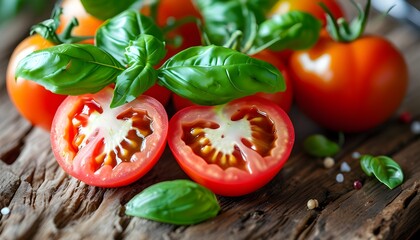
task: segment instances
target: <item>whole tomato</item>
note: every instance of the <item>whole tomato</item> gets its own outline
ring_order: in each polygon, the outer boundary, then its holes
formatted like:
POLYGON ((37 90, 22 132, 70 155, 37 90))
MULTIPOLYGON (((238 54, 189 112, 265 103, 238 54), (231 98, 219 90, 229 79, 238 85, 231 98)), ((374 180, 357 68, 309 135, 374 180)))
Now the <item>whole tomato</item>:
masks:
MULTIPOLYGON (((20 60, 34 51, 50 47, 55 45, 39 35, 32 35, 23 40, 15 49, 9 61, 6 79, 7 89, 11 100, 20 114, 32 124, 49 131, 51 126, 52 121, 57 108, 66 96, 54 94, 43 87, 32 81, 20 78, 15 79, 15 70, 20 60)), ((55 31, 60 34, 75 16, 80 24, 72 29, 72 36, 94 36, 96 30, 102 22, 86 13, 80 1, 78 0, 64 0, 61 5, 63 12, 60 16, 60 25, 55 31)), ((93 39, 84 42, 93 44, 93 39)))
POLYGON ((48 131, 50 130, 52 121, 57 108, 66 96, 54 94, 43 87, 32 81, 20 78, 15 79, 15 70, 20 60, 29 54, 36 50, 47 48, 53 46, 53 44, 43 38, 39 35, 32 35, 21 42, 14 51, 9 61, 6 77, 6 83, 9 96, 12 102, 20 114, 32 124, 40 127, 48 131))
POLYGON ((336 0, 278 0, 269 12, 267 16, 271 16, 277 14, 283 14, 292 10, 298 10, 306 12, 311 14, 322 21, 324 26, 326 22, 326 16, 325 12, 319 4, 324 3, 329 9, 333 14, 334 18, 339 18, 344 16, 343 10, 339 4, 336 0))
MULTIPOLYGON (((286 90, 282 92, 278 92, 273 94, 269 93, 258 93, 254 95, 270 100, 281 107, 284 111, 288 112, 292 106, 293 100, 293 86, 291 76, 282 59, 280 59, 273 53, 268 50, 264 50, 252 56, 255 58, 266 61, 278 68, 284 78, 286 86, 286 90)), ((172 99, 175 110, 178 111, 186 107, 194 105, 192 102, 173 93, 172 99)))
POLYGON ((408 83, 408 74, 407 65, 401 53, 387 40, 379 36, 364 36, 350 42, 336 42, 324 34, 320 39, 316 46, 308 50, 294 52, 290 59, 290 69, 294 80, 295 96, 298 107, 313 120, 328 129, 347 132, 358 132, 368 130, 386 121, 399 107, 405 95, 408 83))

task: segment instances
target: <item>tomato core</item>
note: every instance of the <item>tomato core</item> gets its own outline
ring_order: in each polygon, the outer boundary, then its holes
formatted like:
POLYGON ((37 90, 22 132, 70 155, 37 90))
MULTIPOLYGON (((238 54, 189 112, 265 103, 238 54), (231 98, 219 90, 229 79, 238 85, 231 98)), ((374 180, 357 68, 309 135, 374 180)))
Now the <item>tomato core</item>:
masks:
POLYGON ((215 164, 224 170, 230 167, 234 167, 247 172, 251 172, 247 167, 245 154, 230 136, 236 136, 227 134, 228 133, 238 131, 238 127, 246 134, 240 140, 245 146, 255 151, 263 157, 268 156, 273 148, 276 137, 273 121, 268 117, 266 113, 262 112, 255 108, 250 108, 246 109, 241 109, 232 115, 231 119, 222 125, 216 123, 203 120, 188 124, 183 124, 183 141, 192 149, 194 153, 202 158, 209 164, 215 164))
POLYGON ((88 144, 88 141, 99 134, 91 131, 98 131, 97 125, 106 122, 108 126, 109 137, 105 136, 95 148, 94 171, 98 170, 102 167, 107 165, 113 167, 125 162, 133 162, 138 160, 135 154, 143 150, 146 143, 146 138, 154 132, 151 126, 152 120, 145 111, 129 108, 123 111, 116 116, 115 120, 109 119, 99 104, 92 99, 83 102, 79 105, 71 118, 71 131, 70 142, 75 155, 81 149, 88 144), (118 125, 113 123, 113 121, 119 121, 118 125), (112 126, 119 126, 117 128, 112 126))

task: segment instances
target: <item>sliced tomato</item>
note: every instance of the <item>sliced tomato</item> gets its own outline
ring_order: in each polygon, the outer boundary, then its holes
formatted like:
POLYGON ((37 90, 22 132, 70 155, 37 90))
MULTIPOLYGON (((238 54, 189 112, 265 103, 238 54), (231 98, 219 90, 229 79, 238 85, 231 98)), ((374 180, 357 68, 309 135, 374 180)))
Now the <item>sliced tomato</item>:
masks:
POLYGON ((168 144, 177 161, 183 170, 195 181, 210 189, 217 194, 225 196, 238 196, 250 193, 260 188, 269 182, 280 170, 290 155, 294 142, 294 128, 287 114, 277 105, 270 101, 259 97, 252 96, 239 99, 222 106, 191 106, 183 109, 175 114, 171 119, 169 125, 168 144))
POLYGON ((143 95, 128 104, 113 109, 109 107, 114 89, 108 87, 98 93, 78 96, 69 96, 59 107, 53 121, 51 133, 51 141, 53 152, 60 166, 70 175, 90 185, 104 187, 115 187, 127 185, 137 180, 148 172, 156 163, 160 157, 165 147, 168 128, 168 117, 162 104, 152 97, 143 95))

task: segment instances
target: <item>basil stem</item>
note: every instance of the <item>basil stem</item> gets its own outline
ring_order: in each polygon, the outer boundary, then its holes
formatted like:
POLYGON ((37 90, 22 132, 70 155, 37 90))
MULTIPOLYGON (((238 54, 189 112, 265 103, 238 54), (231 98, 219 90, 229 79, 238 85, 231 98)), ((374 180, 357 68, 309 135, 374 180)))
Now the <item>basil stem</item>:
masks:
POLYGON ((220 210, 220 207, 215 194, 206 188, 198 184, 188 180, 172 180, 158 183, 147 188, 137 195, 126 204, 126 214, 132 216, 139 217, 161 222, 179 225, 186 225, 195 224, 216 216, 220 210))
POLYGON ((120 64, 110 55, 106 52, 96 47, 89 44, 62 44, 53 47, 36 51, 30 54, 20 61, 16 70, 16 77, 20 77, 32 80, 43 86, 50 91, 58 94, 73 95, 79 95, 87 93, 93 93, 97 92, 106 86, 114 82, 118 75, 124 70, 120 64))
POLYGON ((126 48, 129 46, 130 42, 136 40, 141 34, 148 34, 153 36, 161 41, 164 41, 164 37, 162 32, 155 22, 150 18, 141 14, 135 10, 127 10, 108 20, 97 30, 95 38, 96 44, 98 47, 108 52, 119 61, 123 66, 128 64, 125 53, 126 48))
POLYGON ((131 7, 134 3, 138 2, 140 0, 81 0, 81 2, 86 11, 91 15, 99 19, 105 20, 115 16, 116 15, 131 7))
POLYGON ((401 167, 392 159, 386 156, 380 156, 374 157, 370 155, 365 155, 360 158, 360 164, 362 169, 366 174, 366 175, 370 176, 374 175, 378 180, 387 186, 392 189, 403 183, 404 177, 401 167))
POLYGON ((247 55, 228 48, 212 45, 210 46, 201 46, 189 48, 175 55, 164 63, 159 70, 158 79, 158 83, 164 86, 179 95, 201 105, 217 105, 225 103, 235 99, 260 92, 265 92, 272 93, 285 90, 285 85, 283 78, 278 69, 269 63, 253 58, 247 55))
POLYGON ((312 156, 317 157, 327 157, 332 156, 336 154, 341 150, 340 145, 330 140, 324 136, 320 134, 316 134, 308 137, 304 140, 303 147, 305 152, 312 156))
POLYGON ((264 11, 261 7, 261 2, 265 2, 267 1, 253 1, 247 0, 243 1, 233 0, 195 0, 195 4, 200 11, 205 23, 203 29, 211 44, 223 46, 228 42, 234 32, 241 31, 242 33, 241 42, 236 46, 236 50, 243 52, 247 49, 255 37, 259 23, 263 22, 265 19, 264 11))

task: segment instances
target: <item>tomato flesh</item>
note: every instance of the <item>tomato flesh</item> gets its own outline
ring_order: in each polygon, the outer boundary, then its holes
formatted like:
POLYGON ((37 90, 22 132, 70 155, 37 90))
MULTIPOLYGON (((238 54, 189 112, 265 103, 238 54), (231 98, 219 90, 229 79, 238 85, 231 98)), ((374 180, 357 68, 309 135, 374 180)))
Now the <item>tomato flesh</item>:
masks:
POLYGON ((53 150, 57 160, 66 172, 90 185, 105 187, 114 187, 126 185, 140 178, 152 168, 162 153, 166 143, 167 125, 167 115, 162 105, 156 100, 148 96, 142 96, 130 103, 118 108, 110 109, 109 105, 112 95, 112 88, 107 88, 99 93, 67 98, 60 107, 54 120, 51 141, 53 145, 53 150))
POLYGON ((207 187, 218 194, 226 196, 237 196, 250 193, 260 188, 266 184, 278 173, 289 156, 294 142, 294 132, 292 124, 286 113, 278 106, 268 100, 257 97, 246 97, 221 106, 210 107, 206 106, 194 106, 185 108, 174 115, 171 120, 168 141, 170 147, 182 169, 195 181, 207 187))

